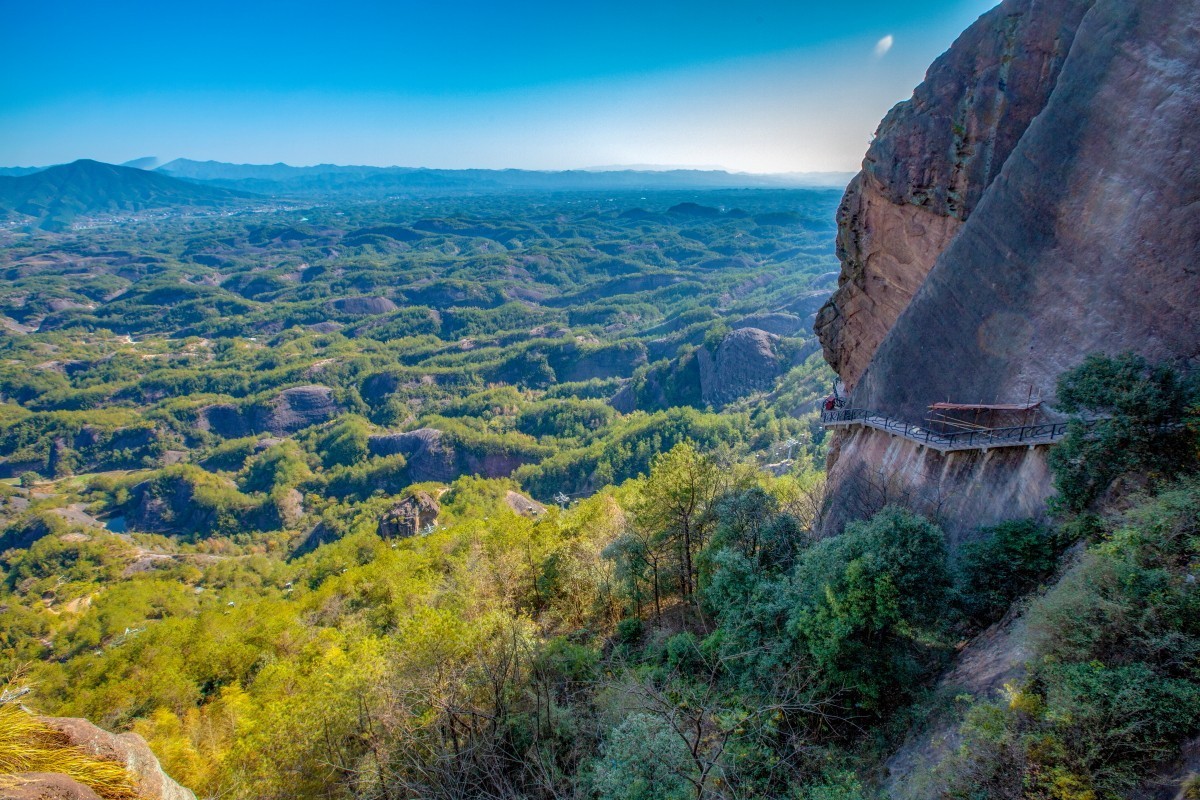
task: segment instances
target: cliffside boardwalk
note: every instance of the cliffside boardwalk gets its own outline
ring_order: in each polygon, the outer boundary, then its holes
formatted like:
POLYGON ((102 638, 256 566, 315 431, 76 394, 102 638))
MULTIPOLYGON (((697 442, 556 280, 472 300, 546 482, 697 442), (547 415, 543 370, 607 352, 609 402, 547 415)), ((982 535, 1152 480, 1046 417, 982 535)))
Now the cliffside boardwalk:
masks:
POLYGON ((860 426, 873 428, 908 439, 920 445, 943 452, 967 450, 985 450, 1004 447, 1028 447, 1051 444, 1067 434, 1068 422, 1034 424, 995 428, 984 428, 953 432, 938 432, 867 409, 844 408, 822 411, 821 424, 826 428, 860 426))

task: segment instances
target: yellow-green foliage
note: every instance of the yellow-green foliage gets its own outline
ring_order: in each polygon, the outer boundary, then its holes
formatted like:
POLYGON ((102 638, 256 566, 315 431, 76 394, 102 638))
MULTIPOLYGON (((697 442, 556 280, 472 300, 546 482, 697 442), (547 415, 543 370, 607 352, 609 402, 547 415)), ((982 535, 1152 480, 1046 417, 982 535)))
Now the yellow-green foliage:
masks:
POLYGON ((65 735, 42 722, 15 704, 0 704, 0 788, 14 783, 14 775, 31 772, 62 773, 87 786, 107 800, 123 800, 137 797, 134 779, 123 765, 91 756, 79 748, 69 744, 65 735))

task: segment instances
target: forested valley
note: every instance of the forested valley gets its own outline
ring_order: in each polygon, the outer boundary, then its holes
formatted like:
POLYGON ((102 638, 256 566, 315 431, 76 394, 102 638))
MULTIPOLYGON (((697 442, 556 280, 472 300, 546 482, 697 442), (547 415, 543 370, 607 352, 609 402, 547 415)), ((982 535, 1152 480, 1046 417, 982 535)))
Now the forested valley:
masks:
MULTIPOLYGON (((789 797, 821 800, 878 798, 888 755, 925 722, 948 712, 964 718, 962 747, 939 768, 942 798, 1002 798, 1016 782, 1033 798, 1121 798, 1200 724, 1200 608, 1193 577, 1199 541, 1194 380, 1132 356, 1091 359, 1059 379, 1063 410, 1081 420, 1051 458, 1058 496, 1050 520, 1017 520, 982 530, 953 552, 938 522, 891 502, 883 476, 871 512, 833 536, 821 536, 826 438, 818 413, 834 382, 810 327, 837 278, 832 219, 838 193, 818 189, 421 197, 379 202, 283 203, 268 209, 84 222, 54 233, 10 227, 3 235, 0 360, 0 609, 1 711, 14 731, 26 712, 86 718, 109 730, 140 733, 169 774, 204 798, 596 798, 604 800, 789 797), (998 698, 966 699, 938 679, 970 640, 1021 615, 1031 633, 1029 674, 998 698), (1130 487, 1111 503, 1114 480, 1130 487)), ((80 769, 104 797, 133 797, 131 788, 80 769)))

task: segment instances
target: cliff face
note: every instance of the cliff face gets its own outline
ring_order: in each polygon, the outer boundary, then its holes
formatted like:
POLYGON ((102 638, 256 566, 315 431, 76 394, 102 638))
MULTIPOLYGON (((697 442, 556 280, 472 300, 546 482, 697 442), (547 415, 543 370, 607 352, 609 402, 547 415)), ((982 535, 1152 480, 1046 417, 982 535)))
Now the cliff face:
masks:
POLYGON ((1195 122, 1200 105, 1200 4, 1197 0, 1101 0, 1085 15, 1047 105, 1032 123, 958 235, 950 242, 916 295, 881 344, 855 392, 855 403, 907 415, 919 414, 930 400, 944 397, 1003 401, 1025 399, 1030 386, 1051 398, 1055 377, 1091 352, 1137 351, 1155 360, 1200 354, 1200 129, 1195 122))
MULTIPOLYGON (((816 322, 828 359, 852 389, 851 403, 920 423, 932 401, 1023 402, 1031 391, 1052 403, 1055 377, 1093 352, 1137 351, 1153 361, 1200 356, 1200 126, 1200 0, 1008 0, 976 22, 934 66, 912 100, 895 108, 884 121, 859 175, 848 189, 838 223, 843 267, 839 288, 816 322)), ((840 438, 830 465, 834 521, 846 518, 854 491, 840 476, 883 470, 886 434, 866 432, 840 438)), ((965 502, 950 527, 991 522, 1038 504, 1050 490, 1044 478, 1012 486, 1019 500, 1011 513, 965 502)), ((953 477, 939 491, 960 496, 969 487, 953 477)), ((925 479, 902 470, 892 477, 918 487, 925 479)), ((990 479, 1007 487, 1008 473, 990 479)))
POLYGON ((1020 0, 1002 4, 965 32, 950 50, 934 63, 912 99, 893 108, 880 125, 859 174, 850 184, 838 212, 838 255, 843 264, 838 290, 819 312, 815 326, 829 361, 850 388, 857 382, 883 338, 916 293, 938 257, 967 220, 1054 89, 1077 28, 1092 0, 1020 0))

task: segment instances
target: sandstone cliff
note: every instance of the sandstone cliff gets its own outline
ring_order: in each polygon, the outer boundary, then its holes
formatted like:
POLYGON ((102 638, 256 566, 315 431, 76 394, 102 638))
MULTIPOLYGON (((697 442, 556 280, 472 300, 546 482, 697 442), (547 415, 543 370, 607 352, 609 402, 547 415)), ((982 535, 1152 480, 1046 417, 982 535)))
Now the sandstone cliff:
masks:
MULTIPOLYGON (((890 112, 844 200, 839 218, 840 286, 815 325, 829 361, 852 389, 851 404, 920 423, 932 401, 1021 402, 1032 392, 1052 405, 1055 377, 1093 352, 1137 351, 1153 361, 1200 356, 1200 127, 1200 0, 1007 0, 973 25, 932 68, 912 99, 890 112)), ((935 487, 938 498, 956 498, 947 527, 962 530, 1040 508, 1051 489, 1037 449, 1007 467, 981 464, 987 453, 931 454, 874 430, 838 437, 830 465, 832 506, 827 531, 855 515, 850 501, 862 491, 862 476, 884 476, 909 495, 935 487), (996 509, 991 489, 1002 486, 1012 502, 996 509)))
POLYGON ((940 255, 968 219, 1034 119, 1042 111, 1052 93, 1080 22, 1093 0, 1011 0, 997 7, 964 33, 950 51, 935 62, 912 99, 893 108, 879 126, 860 173, 849 185, 838 212, 838 255, 843 264, 837 291, 819 312, 815 326, 829 361, 850 388, 857 382, 880 343, 912 299, 940 255))

